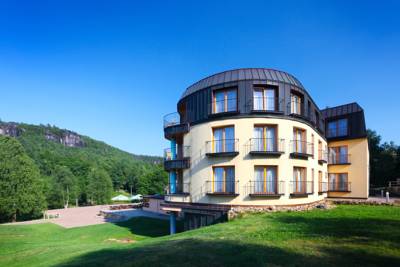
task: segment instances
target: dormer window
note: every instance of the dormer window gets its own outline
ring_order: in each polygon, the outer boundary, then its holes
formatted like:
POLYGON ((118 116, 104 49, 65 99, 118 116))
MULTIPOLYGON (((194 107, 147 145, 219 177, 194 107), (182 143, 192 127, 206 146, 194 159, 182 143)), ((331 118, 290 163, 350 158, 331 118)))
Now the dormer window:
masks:
POLYGON ((213 92, 212 111, 213 114, 217 113, 232 112, 238 111, 237 110, 237 90, 235 89, 223 89, 221 90, 216 90, 213 92))
POLYGON ((276 90, 275 88, 271 88, 255 87, 253 93, 253 110, 258 111, 275 111, 277 105, 276 90))
POLYGON ((292 93, 291 95, 290 112, 291 114, 302 115, 303 113, 303 101, 302 96, 296 93, 292 93))
POLYGON ((328 130, 327 137, 336 137, 347 136, 348 134, 348 120, 346 119, 341 119, 337 120, 328 122, 328 130))

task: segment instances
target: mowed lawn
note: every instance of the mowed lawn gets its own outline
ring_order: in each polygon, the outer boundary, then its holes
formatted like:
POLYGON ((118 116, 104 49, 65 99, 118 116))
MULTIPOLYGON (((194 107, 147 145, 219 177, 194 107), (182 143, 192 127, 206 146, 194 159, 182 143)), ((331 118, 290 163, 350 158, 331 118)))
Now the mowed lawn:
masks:
POLYGON ((168 222, 151 219, 139 218, 118 225, 108 224, 70 229, 66 229, 50 224, 23 226, 0 226, 0 266, 180 266, 342 266, 400 266, 400 207, 378 206, 355 206, 341 205, 331 210, 316 210, 305 212, 290 212, 255 214, 246 215, 232 221, 178 234, 172 237, 165 235, 168 230, 168 222), (124 238, 137 241, 132 243, 123 243, 124 238))

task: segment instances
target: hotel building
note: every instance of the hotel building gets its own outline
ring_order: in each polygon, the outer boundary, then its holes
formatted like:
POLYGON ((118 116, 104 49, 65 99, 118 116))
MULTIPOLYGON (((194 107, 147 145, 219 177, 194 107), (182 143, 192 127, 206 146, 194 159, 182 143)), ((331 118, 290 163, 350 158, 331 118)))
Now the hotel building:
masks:
POLYGON ((165 197, 164 210, 170 212, 171 233, 175 232, 176 215, 182 216, 186 230, 214 223, 225 219, 228 211, 233 207, 260 207, 304 205, 319 202, 327 198, 367 198, 369 189, 369 153, 363 109, 356 103, 353 103, 324 109, 320 109, 298 79, 292 75, 282 71, 260 68, 247 68, 227 71, 210 76, 195 83, 186 89, 177 105, 177 112, 164 116, 164 135, 170 142, 170 147, 165 150, 164 167, 169 173, 168 191, 165 197))

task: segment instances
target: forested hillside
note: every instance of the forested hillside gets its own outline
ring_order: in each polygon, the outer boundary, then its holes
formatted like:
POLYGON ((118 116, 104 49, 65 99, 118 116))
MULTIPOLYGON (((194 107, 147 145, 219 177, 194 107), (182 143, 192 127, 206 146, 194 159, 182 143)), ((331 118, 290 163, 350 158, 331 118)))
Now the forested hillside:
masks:
MULTIPOLYGON (((162 167, 160 157, 134 155, 123 151, 106 144, 78 134, 68 130, 64 130, 48 125, 34 125, 0 122, 0 135, 11 137, 21 144, 28 157, 32 159, 35 166, 39 171, 39 179, 48 208, 58 208, 68 205, 75 204, 77 200, 80 205, 93 204, 100 204, 108 202, 113 190, 123 189, 129 192, 145 194, 162 193, 167 181, 167 176, 162 167)), ((6 142, 8 138, 1 138, 0 142, 6 142)), ((0 158, 0 164, 4 163, 0 158)))

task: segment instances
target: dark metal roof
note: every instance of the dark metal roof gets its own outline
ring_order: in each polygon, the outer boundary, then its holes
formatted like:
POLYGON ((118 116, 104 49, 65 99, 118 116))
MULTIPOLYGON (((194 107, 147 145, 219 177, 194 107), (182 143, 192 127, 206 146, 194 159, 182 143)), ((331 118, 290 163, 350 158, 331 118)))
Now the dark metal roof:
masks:
POLYGON ((292 75, 282 71, 272 69, 262 68, 241 68, 243 69, 238 69, 226 71, 209 76, 199 81, 188 87, 184 93, 181 98, 183 98, 195 92, 208 87, 220 84, 238 81, 243 80, 262 80, 285 83, 298 87, 304 90, 304 88, 300 81, 292 75))
POLYGON ((321 111, 325 119, 326 118, 335 117, 349 114, 363 111, 363 109, 355 102, 353 103, 351 103, 338 106, 329 108, 329 107, 322 110, 321 111))

